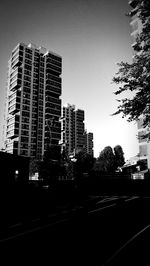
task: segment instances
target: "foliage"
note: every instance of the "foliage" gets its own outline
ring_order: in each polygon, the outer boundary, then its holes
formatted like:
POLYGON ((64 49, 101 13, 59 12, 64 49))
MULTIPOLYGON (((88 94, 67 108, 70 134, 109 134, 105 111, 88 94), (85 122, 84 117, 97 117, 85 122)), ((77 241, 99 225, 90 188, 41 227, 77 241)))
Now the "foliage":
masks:
POLYGON ((100 154, 98 158, 98 167, 100 171, 105 172, 113 172, 114 170, 115 163, 115 159, 112 148, 110 146, 106 146, 100 153, 100 154))
POLYGON ((68 155, 68 153, 64 150, 63 149, 62 155, 62 159, 63 171, 63 175, 64 175, 66 179, 73 179, 74 175, 74 163, 73 163, 68 155))
POLYGON ((40 161, 34 158, 32 158, 30 159, 29 170, 29 174, 31 177, 37 172, 39 172, 40 166, 40 161))
POLYGON ((120 145, 116 145, 114 148, 115 163, 115 167, 117 170, 118 167, 122 167, 125 163, 124 154, 121 146, 120 145))
POLYGON ((44 154, 44 161, 55 160, 60 161, 61 157, 61 149, 59 145, 50 145, 46 150, 44 154))
POLYGON ((124 154, 121 146, 120 145, 116 145, 114 148, 114 152, 113 149, 109 146, 107 146, 101 151, 99 156, 95 164, 94 169, 95 171, 99 172, 108 173, 112 173, 116 171, 118 167, 119 167, 123 166, 125 162, 124 158, 124 154))
POLYGON ((74 157, 76 157, 75 168, 75 172, 76 176, 79 176, 83 174, 84 173, 89 173, 90 171, 93 167, 95 159, 94 159, 92 155, 89 154, 84 152, 85 151, 81 151, 74 157))
POLYGON ((149 114, 150 108, 150 88, 149 90, 150 82, 150 0, 138 0, 137 3, 136 8, 129 13, 128 16, 137 15, 142 22, 142 28, 141 33, 139 33, 136 40, 136 44, 133 46, 134 52, 134 56, 132 64, 126 62, 122 62, 118 64, 119 70, 115 77, 113 78, 113 82, 120 86, 118 90, 114 94, 117 95, 121 94, 124 92, 133 92, 133 96, 129 98, 125 98, 121 100, 118 100, 119 104, 118 109, 113 115, 122 113, 123 117, 128 117, 127 121, 137 121, 141 115, 144 115, 144 126, 150 125, 150 118, 149 114))
POLYGON ((50 145, 45 152, 43 160, 41 163, 40 171, 40 175, 43 179, 51 182, 55 182, 56 178, 60 175, 61 175, 61 151, 59 145, 50 145))

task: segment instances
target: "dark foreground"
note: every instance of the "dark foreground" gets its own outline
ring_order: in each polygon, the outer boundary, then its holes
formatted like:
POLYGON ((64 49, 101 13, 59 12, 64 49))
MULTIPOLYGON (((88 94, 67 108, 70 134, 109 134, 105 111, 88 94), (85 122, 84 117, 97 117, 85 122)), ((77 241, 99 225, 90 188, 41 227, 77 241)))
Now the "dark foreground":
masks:
POLYGON ((150 265, 149 245, 150 237, 150 196, 146 193, 134 193, 132 192, 124 194, 110 193, 98 192, 98 188, 86 194, 82 189, 77 191, 73 189, 62 193, 59 189, 53 192, 46 188, 41 189, 32 189, 29 191, 16 190, 9 192, 9 199, 7 192, 1 203, 1 222, 0 245, 0 253, 5 259, 4 265, 9 261, 22 265, 26 263, 35 265, 41 262, 42 265, 74 265, 72 264, 89 265, 137 265, 150 265))

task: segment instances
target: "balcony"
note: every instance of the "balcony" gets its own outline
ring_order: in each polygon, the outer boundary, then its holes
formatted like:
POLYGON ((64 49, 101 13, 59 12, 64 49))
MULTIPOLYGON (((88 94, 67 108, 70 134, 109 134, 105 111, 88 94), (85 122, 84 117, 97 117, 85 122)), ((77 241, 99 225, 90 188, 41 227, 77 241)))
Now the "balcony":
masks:
POLYGON ((46 66, 47 73, 50 73, 55 75, 56 72, 56 75, 61 74, 61 68, 50 63, 47 63, 46 66))
POLYGON ((16 113, 20 111, 20 104, 19 103, 15 103, 15 104, 9 107, 8 110, 9 114, 14 115, 16 113))
POLYGON ((19 129, 13 129, 9 131, 7 131, 7 138, 13 139, 19 136, 19 129))
POLYGON ((7 152, 11 152, 11 150, 13 154, 15 152, 13 151, 18 149, 18 141, 12 140, 11 141, 7 143, 7 152))
POLYGON ((20 118, 20 114, 17 113, 17 114, 7 119, 7 124, 8 126, 15 123, 19 123, 20 118))
POLYGON ((50 79, 47 78, 46 81, 46 85, 48 85, 53 86, 57 88, 61 88, 61 82, 54 81, 50 79))
POLYGON ((13 101, 15 98, 18 103, 20 100, 21 95, 21 91, 19 90, 16 91, 11 93, 13 94, 9 95, 9 102, 13 101))
POLYGON ((14 98, 13 100, 9 101, 8 107, 9 109, 15 105, 19 104, 18 105, 19 110, 20 108, 20 98, 18 97, 14 98))
POLYGON ((47 85, 46 88, 46 95, 50 95, 51 97, 51 92, 59 95, 60 96, 62 92, 61 88, 51 86, 47 85))
POLYGON ((55 95, 48 96, 50 95, 46 95, 46 97, 45 102, 48 107, 49 102, 50 103, 53 103, 59 105, 61 105, 61 99, 59 99, 55 97, 53 96, 55 95))
POLYGON ((47 107, 46 109, 45 107, 45 114, 47 115, 48 114, 56 116, 59 116, 60 118, 61 114, 61 110, 57 110, 52 108, 47 107))
POLYGON ((21 87, 21 79, 18 79, 18 78, 11 84, 10 85, 10 91, 14 91, 21 87))
POLYGON ((62 81, 61 78, 51 74, 47 73, 46 76, 46 81, 47 79, 50 80, 55 81, 60 84, 61 84, 62 81))
POLYGON ((11 63, 11 67, 13 68, 16 67, 21 66, 21 65, 23 61, 23 57, 18 55, 19 56, 15 58, 17 59, 13 59, 11 63))

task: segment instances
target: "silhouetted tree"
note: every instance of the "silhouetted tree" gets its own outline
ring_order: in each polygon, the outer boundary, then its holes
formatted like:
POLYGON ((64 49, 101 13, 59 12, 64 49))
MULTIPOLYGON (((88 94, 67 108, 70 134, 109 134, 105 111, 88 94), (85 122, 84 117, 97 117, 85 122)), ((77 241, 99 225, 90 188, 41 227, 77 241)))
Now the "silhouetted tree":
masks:
POLYGON ((82 151, 77 154, 76 153, 75 159, 76 157, 75 168, 76 177, 77 176, 80 178, 83 174, 84 173, 89 173, 92 168, 93 168, 94 162, 95 160, 93 156, 89 154, 84 152, 85 151, 82 151))
POLYGON ((39 172, 40 166, 40 161, 34 158, 30 158, 29 167, 29 173, 30 177, 35 176, 33 175, 37 172, 39 172))
POLYGON ((130 16, 137 15, 142 22, 142 28, 141 32, 137 36, 136 42, 133 48, 134 50, 134 58, 132 63, 122 62, 118 64, 119 70, 115 77, 113 78, 113 82, 119 85, 119 89, 115 92, 115 96, 123 93, 124 92, 134 92, 132 97, 126 98, 119 100, 120 104, 117 111, 113 115, 122 113, 123 117, 128 117, 128 121, 137 121, 140 117, 144 115, 144 126, 150 125, 150 0, 137 0, 136 3, 136 8, 127 15, 130 16))
POLYGON ((65 149, 64 149, 62 153, 62 158, 63 172, 64 174, 63 175, 65 179, 73 179, 74 175, 74 164, 70 157, 69 156, 65 149))
POLYGON ((43 160, 41 163, 40 172, 41 177, 45 180, 49 181, 50 182, 55 182, 58 176, 61 175, 61 150, 59 145, 50 145, 45 152, 43 160))
POLYGON ((117 167, 121 167, 125 164, 124 153, 122 147, 120 145, 116 145, 114 148, 114 155, 115 165, 115 169, 119 168, 117 167))
POLYGON ((104 172, 108 172, 106 173, 113 172, 115 168, 115 158, 112 148, 110 146, 106 146, 100 153, 100 154, 97 161, 97 169, 99 169, 99 171, 104 172))

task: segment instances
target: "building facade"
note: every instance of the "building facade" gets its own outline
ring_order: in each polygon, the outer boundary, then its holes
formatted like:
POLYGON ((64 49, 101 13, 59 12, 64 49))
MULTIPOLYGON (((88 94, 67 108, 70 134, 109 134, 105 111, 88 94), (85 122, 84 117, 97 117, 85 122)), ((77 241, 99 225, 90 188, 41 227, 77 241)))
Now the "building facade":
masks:
POLYGON ((93 157, 94 156, 93 147, 94 147, 93 142, 93 133, 92 132, 88 132, 86 130, 84 135, 85 137, 85 151, 88 155, 89 154, 93 157))
POLYGON ((44 152, 49 144, 58 144, 61 138, 61 124, 60 120, 61 114, 61 86, 62 60, 61 56, 49 51, 42 47, 38 47, 33 44, 29 44, 19 43, 13 50, 8 65, 7 91, 6 108, 6 113, 5 118, 6 122, 5 131, 5 150, 6 152, 23 156, 33 157, 37 159, 43 159, 44 152))
MULTIPOLYGON (((139 120, 137 121, 137 125, 139 144, 139 155, 138 153, 139 160, 146 160, 147 162, 148 169, 150 169, 150 143, 148 138, 141 138, 145 133, 149 132, 149 128, 147 127, 143 127, 143 124, 144 116, 141 116, 139 120)), ((142 29, 142 23, 138 16, 137 15, 136 8, 138 0, 132 0, 128 2, 131 8, 131 13, 130 11, 131 19, 130 23, 131 29, 131 36, 132 46, 134 49, 134 46, 136 42, 137 35, 141 33, 142 29)), ((135 51, 133 49, 133 61, 134 59, 134 55, 135 51)))
POLYGON ((87 133, 85 130, 85 125, 84 121, 85 117, 84 110, 78 109, 76 110, 74 105, 67 104, 67 105, 63 107, 62 129, 62 149, 65 150, 68 155, 72 155, 73 156, 79 152, 84 150, 86 152, 90 154, 93 154, 93 134, 91 133, 87 133))
POLYGON ((62 128, 62 147, 66 152, 68 154, 73 154, 75 149, 75 105, 72 105, 68 104, 68 105, 63 107, 63 111, 62 128))
POLYGON ((85 146, 84 137, 85 126, 84 121, 84 111, 80 109, 77 109, 75 112, 75 153, 77 153, 83 150, 85 146))

